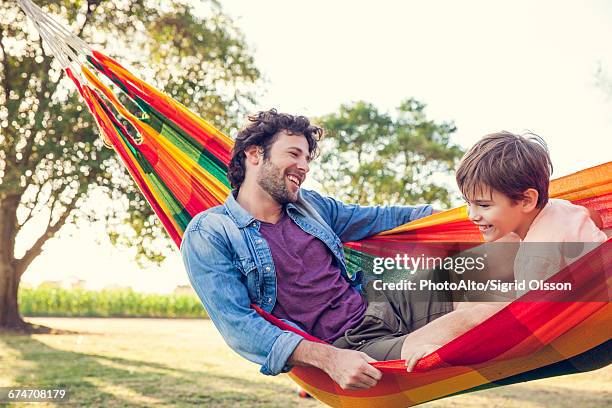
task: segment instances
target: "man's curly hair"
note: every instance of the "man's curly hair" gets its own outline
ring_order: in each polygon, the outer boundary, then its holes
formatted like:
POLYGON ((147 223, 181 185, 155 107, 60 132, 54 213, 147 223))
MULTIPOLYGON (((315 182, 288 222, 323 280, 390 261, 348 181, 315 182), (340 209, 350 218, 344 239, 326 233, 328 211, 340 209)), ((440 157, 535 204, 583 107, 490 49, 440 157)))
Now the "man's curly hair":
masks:
POLYGON ((264 153, 264 160, 268 159, 269 155, 269 150, 278 137, 279 132, 284 131, 290 134, 299 135, 304 135, 308 143, 310 156, 313 160, 319 153, 318 143, 323 135, 323 129, 315 125, 311 125, 309 119, 303 116, 298 116, 282 113, 278 113, 275 108, 267 111, 261 111, 255 115, 248 116, 249 123, 237 134, 234 145, 228 171, 228 178, 232 187, 236 189, 239 189, 244 180, 246 171, 245 160, 245 150, 253 145, 261 147, 264 153))

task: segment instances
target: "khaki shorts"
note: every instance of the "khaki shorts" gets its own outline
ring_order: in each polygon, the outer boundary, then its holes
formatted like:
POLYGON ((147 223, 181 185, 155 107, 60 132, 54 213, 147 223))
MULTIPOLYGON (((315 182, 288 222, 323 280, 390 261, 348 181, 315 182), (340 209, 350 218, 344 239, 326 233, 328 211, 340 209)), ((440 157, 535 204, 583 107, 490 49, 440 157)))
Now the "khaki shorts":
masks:
MULTIPOLYGON (((379 361, 400 359, 403 342, 407 335, 439 317, 452 311, 453 307, 452 299, 449 293, 439 292, 432 292, 424 296, 422 291, 417 298, 410 290, 375 290, 371 281, 366 287, 364 296, 367 303, 367 308, 363 320, 357 327, 348 330, 332 344, 336 347, 361 351, 379 361)), ((420 280, 428 277, 420 276, 420 280)))

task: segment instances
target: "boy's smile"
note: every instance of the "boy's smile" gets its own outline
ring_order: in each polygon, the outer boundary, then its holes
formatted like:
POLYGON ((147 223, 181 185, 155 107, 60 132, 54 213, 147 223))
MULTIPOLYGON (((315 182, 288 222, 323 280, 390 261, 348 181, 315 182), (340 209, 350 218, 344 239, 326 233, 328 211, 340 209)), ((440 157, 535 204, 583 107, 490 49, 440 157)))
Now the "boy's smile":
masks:
POLYGON ((470 220, 476 224, 482 234, 485 241, 490 242, 495 241, 513 232, 517 233, 521 232, 521 227, 526 219, 523 207, 498 191, 488 188, 478 188, 473 197, 465 197, 468 204, 468 211, 470 220))

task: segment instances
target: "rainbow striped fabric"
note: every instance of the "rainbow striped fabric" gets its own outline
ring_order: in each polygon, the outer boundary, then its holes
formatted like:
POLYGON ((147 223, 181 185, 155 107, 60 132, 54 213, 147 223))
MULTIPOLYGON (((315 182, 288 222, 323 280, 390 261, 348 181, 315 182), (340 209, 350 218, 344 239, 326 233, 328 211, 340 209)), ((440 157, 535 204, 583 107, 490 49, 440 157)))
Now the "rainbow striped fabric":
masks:
MULTIPOLYGON (((402 360, 373 363, 385 373, 377 386, 365 391, 343 391, 323 372, 314 368, 295 367, 289 375, 316 398, 334 407, 398 407, 409 406, 455 394, 522 381, 588 370, 610 364, 611 357, 612 311, 609 300, 612 276, 610 244, 609 240, 550 279, 574 282, 573 299, 562 299, 563 292, 557 291, 552 295, 530 292, 481 324, 419 361, 413 373, 406 373, 402 360)), ((78 90, 94 117, 106 144, 114 148, 174 242, 179 247, 184 230, 194 215, 224 201, 230 190, 226 175, 233 141, 181 104, 138 78, 112 59, 94 50, 29 0, 17 0, 78 90), (131 101, 129 110, 115 95, 121 91, 131 101)), ((468 221, 465 208, 456 208, 402 226, 359 242, 346 243, 345 251, 350 271, 369 265, 381 249, 409 243, 432 243, 449 252, 456 242, 475 246, 483 241, 476 227, 468 221)), ((551 182, 551 196, 569 200, 600 211, 606 229, 612 228, 612 161, 551 182)), ((263 317, 286 330, 294 330, 263 311, 259 310, 263 317)), ((309 340, 320 341, 306 333, 301 334, 309 340)))
MULTIPOLYGON (((612 257, 608 241, 552 278, 564 281, 570 279, 579 287, 580 302, 564 301, 558 297, 547 299, 531 292, 475 328, 420 361, 413 373, 406 373, 402 360, 375 363, 385 374, 377 386, 365 391, 343 391, 323 372, 314 368, 295 367, 289 374, 300 386, 325 403, 336 407, 409 406, 459 393, 522 381, 592 369, 610 363, 611 308, 609 302, 601 301, 609 294, 612 257)), ((136 77, 117 62, 94 50, 87 58, 89 64, 80 70, 87 83, 79 81, 70 69, 66 69, 93 115, 106 142, 115 149, 174 241, 179 246, 185 228, 194 215, 212 206, 222 203, 230 190, 226 175, 233 141, 190 111, 184 106, 136 77), (103 76, 129 97, 141 111, 136 115, 130 113, 120 102, 109 85, 104 84, 93 71, 103 76)), ((461 207, 421 219, 359 242, 346 243, 345 251, 349 265, 355 270, 368 263, 381 247, 410 242, 436 242, 443 243, 470 242, 476 245, 482 242, 481 234, 467 218, 466 208, 461 207)), ((563 198, 600 211, 606 228, 612 227, 612 161, 553 181, 551 185, 551 197, 563 198)), ((269 321, 287 330, 296 330, 258 309, 269 321)), ((319 341, 306 333, 302 333, 308 339, 319 341)))

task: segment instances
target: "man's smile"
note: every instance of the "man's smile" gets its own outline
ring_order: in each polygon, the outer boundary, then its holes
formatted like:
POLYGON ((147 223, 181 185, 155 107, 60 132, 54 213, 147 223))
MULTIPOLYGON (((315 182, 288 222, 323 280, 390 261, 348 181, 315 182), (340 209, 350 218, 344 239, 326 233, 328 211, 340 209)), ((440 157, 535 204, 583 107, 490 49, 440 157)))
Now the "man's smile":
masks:
POLYGON ((289 174, 287 177, 288 179, 298 187, 300 186, 303 180, 303 178, 293 174, 289 174))

